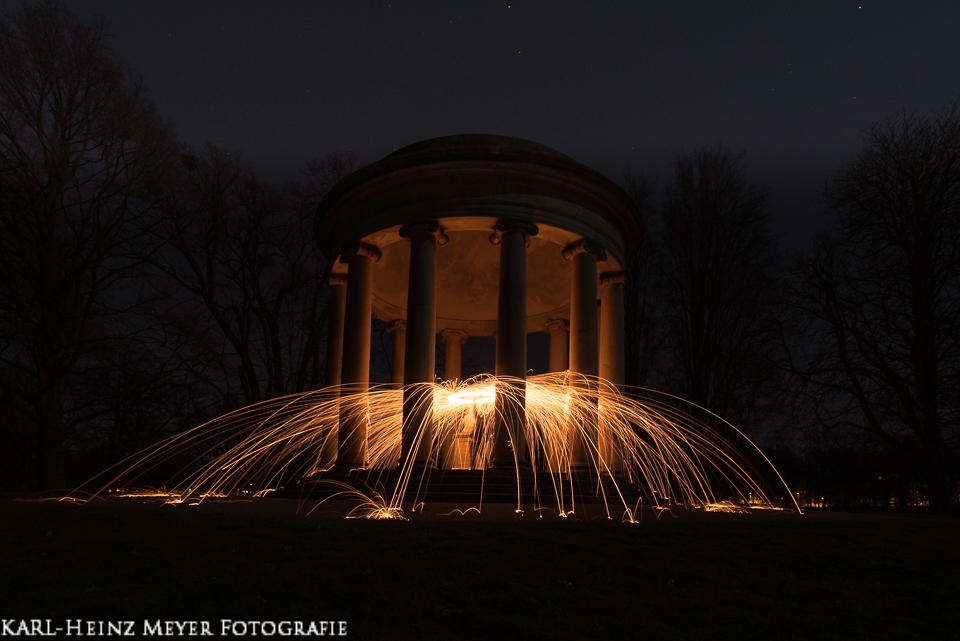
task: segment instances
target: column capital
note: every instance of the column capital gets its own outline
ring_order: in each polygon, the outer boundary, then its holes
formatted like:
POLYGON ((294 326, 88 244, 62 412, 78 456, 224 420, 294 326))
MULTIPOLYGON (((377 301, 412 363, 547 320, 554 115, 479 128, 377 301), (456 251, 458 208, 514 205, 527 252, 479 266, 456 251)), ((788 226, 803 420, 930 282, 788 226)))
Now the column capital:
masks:
POLYGON ((348 281, 348 276, 344 273, 331 273, 329 277, 329 286, 346 286, 348 281))
POLYGON ((548 322, 543 325, 542 331, 549 334, 555 331, 569 331, 569 323, 564 319, 549 319, 548 322))
POLYGON ((611 284, 625 284, 626 282, 625 272, 621 271, 608 271, 600 274, 599 278, 600 286, 602 287, 611 284))
POLYGON ((345 249, 341 255, 340 260, 341 263, 348 263, 350 259, 357 255, 366 257, 370 259, 374 262, 378 262, 382 255, 378 248, 374 245, 366 243, 358 242, 345 249))
POLYGON ((501 237, 504 233, 513 232, 519 232, 523 234, 524 242, 528 243, 530 237, 535 236, 539 233, 539 228, 534 224, 522 221, 504 220, 499 220, 495 225, 493 233, 489 239, 492 245, 499 245, 501 241, 501 237))
POLYGON ((385 329, 389 334, 397 330, 401 330, 406 328, 406 321, 403 319, 396 319, 386 325, 385 329))
POLYGON ((434 236, 438 245, 443 246, 449 241, 449 238, 444 232, 437 221, 431 220, 421 222, 405 224, 400 228, 399 232, 400 238, 408 238, 416 234, 426 234, 434 236))
POLYGON ((467 339, 469 335, 466 331, 457 329, 447 329, 440 332, 441 339, 445 344, 453 341, 457 341, 462 345, 467 339))
POLYGON ((598 262, 606 260, 607 256, 606 251, 598 244, 588 239, 584 238, 566 246, 562 251, 562 256, 567 260, 571 260, 574 256, 585 253, 592 253, 596 255, 598 262))

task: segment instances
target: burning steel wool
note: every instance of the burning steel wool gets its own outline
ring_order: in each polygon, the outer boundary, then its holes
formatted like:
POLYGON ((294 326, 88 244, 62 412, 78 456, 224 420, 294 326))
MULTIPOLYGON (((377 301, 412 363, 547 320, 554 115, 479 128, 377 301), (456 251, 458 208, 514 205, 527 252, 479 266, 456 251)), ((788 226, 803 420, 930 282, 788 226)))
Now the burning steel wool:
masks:
MULTIPOLYGON (((609 481, 602 497, 609 517, 621 513, 624 520, 634 520, 638 506, 629 504, 620 488, 624 483, 639 488, 646 505, 661 509, 675 503, 719 511, 741 510, 726 497, 761 507, 773 507, 761 480, 747 460, 707 426, 638 389, 636 395, 626 395, 601 378, 588 380, 565 372, 535 376, 523 381, 491 376, 432 384, 432 418, 419 427, 411 453, 401 462, 403 407, 403 390, 377 385, 361 393, 329 388, 267 401, 234 412, 156 444, 109 471, 110 479, 95 495, 101 495, 121 483, 129 487, 149 471, 187 455, 194 461, 160 489, 149 493, 173 504, 194 504, 210 498, 255 497, 306 482, 330 484, 333 496, 359 502, 350 516, 369 518, 404 518, 404 506, 418 503, 418 488, 431 466, 418 466, 413 458, 420 440, 429 439, 431 459, 447 470, 487 470, 491 461, 498 412, 497 393, 515 396, 507 400, 525 409, 525 457, 515 456, 518 489, 517 510, 521 512, 520 477, 524 470, 535 469, 550 479, 550 497, 558 514, 569 515, 577 498, 571 476, 584 469, 609 481), (328 474, 333 462, 323 458, 325 452, 336 452, 337 426, 341 431, 352 421, 339 422, 342 416, 361 416, 367 429, 365 469, 369 475, 369 492, 328 474)), ((464 505, 458 512, 482 509, 478 506, 464 505)))

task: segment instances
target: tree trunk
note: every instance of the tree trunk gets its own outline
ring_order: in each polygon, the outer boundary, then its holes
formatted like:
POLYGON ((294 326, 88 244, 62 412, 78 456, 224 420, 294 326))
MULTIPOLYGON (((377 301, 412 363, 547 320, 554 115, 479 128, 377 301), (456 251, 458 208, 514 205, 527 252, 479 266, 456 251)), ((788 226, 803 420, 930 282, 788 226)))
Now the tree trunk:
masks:
POLYGON ((927 480, 927 492, 931 509, 938 514, 948 514, 955 507, 951 495, 950 476, 942 449, 935 452, 925 452, 924 462, 927 480))
POLYGON ((38 472, 39 489, 44 490, 65 489, 66 485, 64 461, 64 432, 62 422, 61 382, 54 382, 37 394, 34 404, 37 413, 38 431, 38 457, 39 461, 38 472))

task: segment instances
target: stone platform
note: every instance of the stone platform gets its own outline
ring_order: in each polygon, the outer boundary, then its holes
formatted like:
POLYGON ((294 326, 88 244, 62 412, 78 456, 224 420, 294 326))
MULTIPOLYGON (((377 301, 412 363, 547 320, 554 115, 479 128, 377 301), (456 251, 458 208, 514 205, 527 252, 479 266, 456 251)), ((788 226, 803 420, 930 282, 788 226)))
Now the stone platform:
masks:
MULTIPOLYGON (((569 503, 571 498, 578 503, 626 503, 632 506, 641 498, 641 487, 625 478, 599 477, 593 472, 555 474, 525 470, 458 470, 420 469, 411 473, 402 502, 429 502, 473 504, 477 502, 515 504, 519 501, 524 505, 554 505, 569 503)), ((345 490, 344 485, 358 490, 369 497, 374 490, 389 500, 400 479, 400 470, 357 470, 353 471, 331 470, 273 492, 271 497, 310 500, 323 500, 345 490)))

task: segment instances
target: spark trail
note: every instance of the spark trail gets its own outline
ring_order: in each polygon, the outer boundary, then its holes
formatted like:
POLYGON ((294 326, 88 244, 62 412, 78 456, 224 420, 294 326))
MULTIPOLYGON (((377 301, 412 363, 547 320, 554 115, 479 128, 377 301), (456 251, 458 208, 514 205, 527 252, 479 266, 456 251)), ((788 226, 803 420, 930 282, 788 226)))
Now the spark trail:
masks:
MULTIPOLYGON (((615 511, 632 521, 637 507, 629 505, 619 487, 624 483, 637 484, 648 506, 662 509, 672 503, 719 510, 736 510, 729 499, 771 507, 764 483, 747 459, 711 429, 643 389, 624 394, 607 381, 564 372, 531 377, 523 381, 487 376, 432 385, 433 419, 428 430, 422 424, 413 442, 428 439, 431 459, 446 469, 486 470, 491 462, 498 411, 511 403, 526 409, 525 440, 529 466, 548 474, 560 515, 570 514, 577 496, 571 480, 573 473, 586 470, 610 481, 603 497, 609 517, 615 511), (497 392, 507 395, 505 402, 496 403, 497 392)), ((169 438, 123 461, 106 473, 109 480, 93 492, 94 497, 120 485, 130 486, 150 471, 184 457, 193 460, 167 482, 156 494, 170 503, 194 504, 213 497, 254 497, 307 480, 322 479, 333 462, 323 459, 324 444, 336 445, 339 416, 359 415, 367 427, 366 469, 370 476, 369 492, 348 484, 338 488, 341 496, 360 499, 360 505, 351 515, 372 518, 403 518, 403 505, 416 502, 424 471, 410 456, 401 462, 403 391, 386 386, 374 386, 361 393, 329 388, 267 401, 229 413, 201 426, 169 438), (391 487, 383 489, 377 477, 399 468, 391 487)), ((524 464, 516 457, 518 485, 524 464)), ((81 501, 79 492, 66 498, 81 501)))

